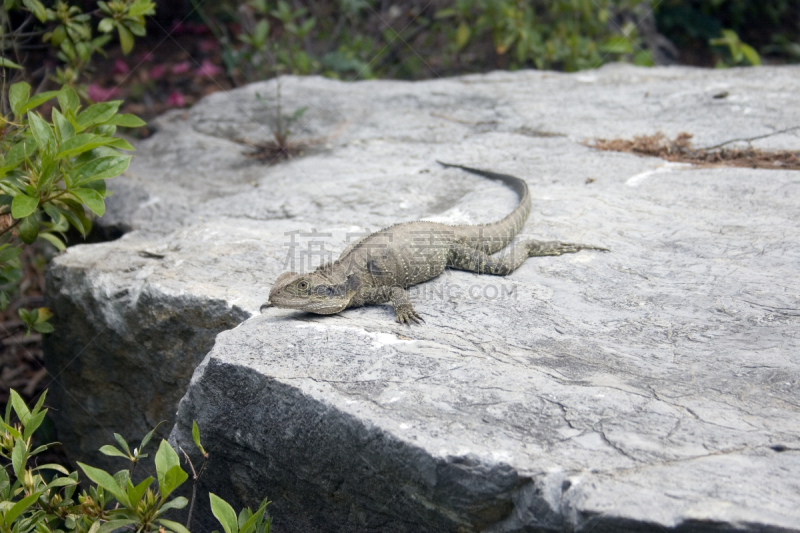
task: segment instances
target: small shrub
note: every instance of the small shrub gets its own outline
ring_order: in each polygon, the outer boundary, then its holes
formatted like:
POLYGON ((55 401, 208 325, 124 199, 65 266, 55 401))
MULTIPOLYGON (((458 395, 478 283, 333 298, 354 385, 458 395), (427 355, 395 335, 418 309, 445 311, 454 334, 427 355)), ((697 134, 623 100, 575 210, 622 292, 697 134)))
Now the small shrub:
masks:
MULTIPOLYGON (((0 472, 0 532, 17 533, 108 533, 119 530, 143 532, 162 532, 189 533, 190 514, 186 526, 164 517, 169 511, 182 509, 191 503, 183 496, 170 498, 174 491, 188 480, 189 474, 181 468, 178 454, 166 440, 162 440, 154 457, 157 479, 150 476, 134 485, 133 473, 138 463, 149 456, 143 452, 151 440, 155 429, 148 433, 133 451, 123 437, 115 433, 116 446, 106 445, 99 450, 107 455, 127 459, 131 466, 113 474, 82 463, 78 464, 88 480, 88 489, 78 493, 79 474, 57 464, 36 465, 34 458, 54 444, 46 444, 32 449, 33 437, 48 412, 43 406, 47 394, 42 394, 34 409, 29 409, 16 391, 12 390, 0 431, 0 456, 5 460, 0 472)), ((246 509, 237 516, 231 506, 214 494, 210 494, 211 511, 219 520, 225 533, 270 533, 271 519, 265 514, 268 501, 264 500, 256 512, 246 509)), ((187 456, 194 478, 192 505, 196 496, 197 482, 208 460, 208 454, 201 445, 199 431, 195 422, 193 426, 193 440, 205 459, 198 475, 187 456)))
MULTIPOLYGON (((131 52, 134 36, 145 35, 145 16, 154 14, 154 3, 150 0, 114 0, 98 3, 97 29, 102 35, 94 36, 91 14, 85 13, 77 3, 58 0, 47 6, 39 0, 5 0, 0 11, 0 25, 3 35, 0 45, 0 68, 2 76, 0 135, 0 309, 6 309, 21 277, 20 255, 23 247, 38 240, 48 242, 61 251, 65 246, 64 232, 72 225, 84 238, 91 230, 91 215, 102 216, 105 210, 106 180, 125 172, 131 158, 119 150, 134 150, 127 141, 114 136, 118 127, 141 127, 146 123, 133 115, 118 114, 121 101, 102 102, 84 106, 80 97, 88 97, 87 88, 80 83, 90 70, 91 59, 110 41, 112 31, 117 33, 124 54, 131 52), (25 79, 29 75, 23 66, 32 60, 27 52, 31 38, 51 44, 60 63, 51 79, 62 89, 36 93, 25 79), (50 100, 58 100, 58 108, 49 109, 50 100), (20 82, 7 84, 12 75, 20 82)), ((18 310, 27 332, 49 333, 53 328, 47 321, 51 314, 47 308, 18 310)))
POLYGON ((630 12, 644 0, 566 0, 522 2, 518 0, 456 0, 445 2, 404 2, 381 9, 376 3, 360 0, 337 2, 295 2, 263 0, 208 3, 193 0, 194 7, 222 44, 224 62, 230 77, 236 84, 268 78, 284 73, 303 74, 320 73, 333 78, 363 78, 386 77, 417 78, 495 68, 549 68, 572 70, 596 67, 606 62, 623 59, 643 64, 652 63, 634 24, 623 20, 622 14, 630 12))

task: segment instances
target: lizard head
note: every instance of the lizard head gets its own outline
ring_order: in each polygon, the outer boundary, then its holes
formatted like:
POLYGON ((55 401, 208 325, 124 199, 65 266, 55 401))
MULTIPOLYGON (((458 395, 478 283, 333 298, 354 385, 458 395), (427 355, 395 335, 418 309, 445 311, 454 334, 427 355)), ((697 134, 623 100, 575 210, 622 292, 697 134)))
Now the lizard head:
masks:
POLYGON ((315 272, 308 274, 300 274, 293 272, 286 272, 278 277, 270 292, 268 303, 261 307, 272 306, 282 308, 295 309, 318 314, 335 314, 346 308, 355 293, 351 283, 335 283, 323 273, 315 272))

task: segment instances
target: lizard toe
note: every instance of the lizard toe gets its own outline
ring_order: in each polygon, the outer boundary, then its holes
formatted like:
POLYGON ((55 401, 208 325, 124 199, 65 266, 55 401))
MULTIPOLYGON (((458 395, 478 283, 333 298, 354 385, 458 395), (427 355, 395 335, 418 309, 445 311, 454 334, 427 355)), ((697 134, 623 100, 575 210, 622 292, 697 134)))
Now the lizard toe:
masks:
POLYGON ((424 322, 421 316, 412 308, 410 309, 401 309, 396 311, 396 322, 406 325, 412 325, 412 322, 418 324, 424 322))

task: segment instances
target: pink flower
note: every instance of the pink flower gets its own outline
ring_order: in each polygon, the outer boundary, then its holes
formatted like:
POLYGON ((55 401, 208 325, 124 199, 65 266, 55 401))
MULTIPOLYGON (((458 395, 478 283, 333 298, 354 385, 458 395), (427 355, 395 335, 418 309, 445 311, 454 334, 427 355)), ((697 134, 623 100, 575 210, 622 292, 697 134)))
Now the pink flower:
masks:
POLYGON ((169 96, 167 101, 167 105, 174 107, 182 107, 186 105, 186 101, 184 96, 178 91, 173 91, 169 96))
POLYGON ((212 77, 221 73, 222 73, 222 68, 214 64, 207 59, 202 62, 200 67, 196 71, 196 75, 201 76, 212 77))
POLYGON ((95 102, 101 102, 110 100, 119 95, 120 91, 118 87, 108 88, 103 88, 98 85, 93 83, 87 87, 87 93, 90 99, 95 102))
POLYGON ((189 71, 190 67, 190 63, 189 61, 185 61, 183 62, 174 64, 172 68, 172 72, 175 74, 181 74, 186 72, 189 71))
POLYGON ((197 24, 190 22, 185 22, 176 20, 173 24, 170 33, 179 34, 187 34, 191 33, 199 35, 209 33, 209 30, 207 26, 201 24, 197 24))
POLYGON ((187 30, 187 26, 184 22, 179 20, 175 20, 173 23, 171 30, 170 28, 170 33, 177 34, 185 33, 187 30))
POLYGON ((166 72, 166 66, 162 64, 158 64, 151 68, 149 72, 149 77, 152 79, 158 79, 164 76, 166 72))
POLYGON ((125 75, 129 73, 130 69, 125 61, 121 59, 116 59, 113 70, 112 74, 121 74, 125 75))
POLYGON ((198 49, 202 52, 211 52, 216 51, 219 47, 219 42, 214 39, 203 39, 198 44, 198 49))

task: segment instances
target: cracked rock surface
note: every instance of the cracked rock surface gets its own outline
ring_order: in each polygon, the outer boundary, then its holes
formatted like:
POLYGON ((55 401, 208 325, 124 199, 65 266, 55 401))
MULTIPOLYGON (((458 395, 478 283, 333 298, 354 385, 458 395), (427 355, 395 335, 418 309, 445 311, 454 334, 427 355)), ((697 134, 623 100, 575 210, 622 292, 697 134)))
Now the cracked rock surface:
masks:
MULTIPOLYGON (((93 451, 116 431, 134 440, 160 420, 168 420, 173 440, 190 450, 192 419, 198 422, 212 460, 200 484, 239 507, 270 497, 276 531, 327 532, 753 531, 800 532, 800 286, 800 173, 786 170, 699 167, 587 148, 582 140, 691 132, 696 147, 762 135, 796 126, 798 67, 716 70, 611 66, 583 73, 504 72, 414 83, 388 81, 345 83, 315 78, 283 78, 283 109, 309 108, 294 133, 308 144, 302 158, 268 167, 246 156, 249 144, 268 140, 275 111, 262 103, 275 93, 275 81, 210 96, 186 113, 163 116, 160 132, 143 143, 129 173, 119 179, 113 227, 131 231, 115 242, 72 247, 51 266, 49 296, 59 322, 48 343, 48 368, 57 374, 58 435, 73 458, 109 464, 93 451), (606 246, 612 250, 531 259, 505 279, 452 270, 410 292, 424 326, 398 326, 388 303, 321 317, 275 308, 258 314, 277 275, 290 268, 302 270, 338 253, 354 238, 394 223, 422 218, 458 224, 497 221, 514 207, 517 198, 501 185, 435 164, 435 159, 518 175, 528 181, 534 204, 523 236, 606 246)), ((753 142, 758 149, 800 149, 797 130, 753 142)), ((200 500, 196 524, 212 530, 210 510, 200 500)))

